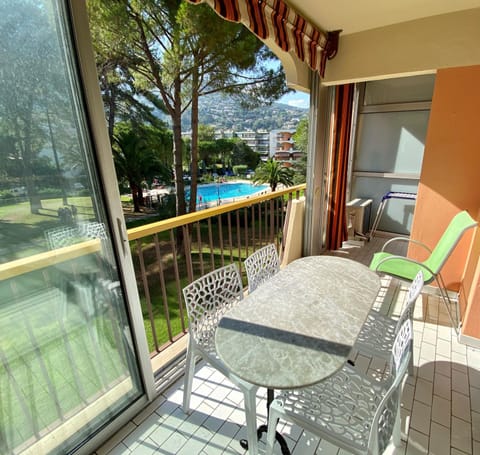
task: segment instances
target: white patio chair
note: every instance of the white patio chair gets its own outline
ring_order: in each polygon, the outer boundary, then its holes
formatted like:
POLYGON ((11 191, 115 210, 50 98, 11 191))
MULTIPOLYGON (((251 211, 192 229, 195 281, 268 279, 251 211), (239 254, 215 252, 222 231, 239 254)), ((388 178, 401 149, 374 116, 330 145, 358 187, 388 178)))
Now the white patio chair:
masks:
MULTIPOLYGON (((396 320, 382 314, 376 310, 371 310, 357 338, 354 348, 358 351, 365 354, 382 358, 388 361, 395 338, 397 332, 406 319, 413 320, 414 305, 422 290, 424 283, 422 271, 419 271, 409 287, 406 301, 398 319, 396 320)), ((413 342, 411 345, 411 353, 408 372, 413 375, 413 342)))
POLYGON ((258 286, 262 284, 280 270, 279 256, 275 245, 272 243, 261 248, 250 255, 244 262, 244 264, 247 276, 248 286, 248 291, 251 292, 255 290, 258 286))
POLYGON ((97 238, 102 240, 106 240, 107 238, 106 228, 104 223, 95 221, 88 221, 86 222, 82 222, 78 224, 78 229, 79 233, 83 238, 90 239, 95 239, 97 238))
POLYGON ((278 419, 286 420, 301 427, 307 431, 352 453, 377 455, 383 453, 392 438, 396 447, 400 446, 400 404, 401 388, 411 354, 410 347, 412 340, 412 322, 407 319, 401 327, 393 345, 388 376, 382 381, 377 381, 360 373, 353 367, 347 364, 339 371, 325 380, 306 388, 285 391, 273 401, 270 407, 267 438, 266 455, 272 455, 276 427, 278 419))
POLYGON ((51 250, 53 250, 72 245, 77 242, 79 237, 77 228, 72 226, 59 226, 61 227, 52 228, 44 231, 47 247, 51 250))
POLYGON ((243 392, 246 417, 247 437, 249 453, 254 455, 258 454, 258 444, 256 426, 256 392, 258 387, 239 378, 228 369, 218 356, 215 347, 214 335, 221 317, 231 308, 243 299, 243 287, 240 274, 236 264, 231 264, 215 270, 201 277, 182 289, 187 309, 189 324, 189 341, 187 349, 186 368, 184 383, 183 409, 185 413, 189 413, 193 379, 195 368, 195 357, 199 356, 227 377, 243 392))

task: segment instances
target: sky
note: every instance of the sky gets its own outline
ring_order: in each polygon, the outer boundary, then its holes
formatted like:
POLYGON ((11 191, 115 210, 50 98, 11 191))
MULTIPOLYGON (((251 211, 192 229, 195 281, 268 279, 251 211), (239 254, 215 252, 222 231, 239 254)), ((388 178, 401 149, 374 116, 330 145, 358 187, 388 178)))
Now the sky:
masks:
POLYGON ((309 95, 303 92, 296 91, 287 94, 278 100, 278 102, 290 105, 290 106, 308 109, 309 107, 309 95))

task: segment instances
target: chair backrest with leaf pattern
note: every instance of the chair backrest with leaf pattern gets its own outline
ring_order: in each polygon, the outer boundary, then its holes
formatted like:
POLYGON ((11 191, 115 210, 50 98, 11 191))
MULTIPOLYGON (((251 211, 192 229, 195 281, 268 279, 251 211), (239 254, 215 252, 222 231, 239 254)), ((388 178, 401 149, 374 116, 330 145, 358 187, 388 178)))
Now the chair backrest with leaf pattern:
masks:
POLYGON ((411 320, 407 318, 399 329, 392 348, 392 352, 390 364, 390 381, 387 381, 389 388, 378 407, 372 424, 369 439, 369 446, 371 453, 383 453, 390 441, 395 426, 395 422, 398 417, 396 413, 400 413, 399 402, 401 396, 403 380, 407 372, 411 353, 411 346, 413 335, 413 328, 411 320))
POLYGON ((275 245, 272 243, 261 248, 253 253, 245 260, 244 264, 247 275, 248 287, 248 292, 253 292, 255 289, 266 281, 279 271, 280 267, 278 252, 275 245))
POLYGON ((196 342, 200 344, 203 340, 212 338, 220 320, 224 313, 243 298, 243 288, 240 274, 236 264, 232 264, 225 266, 204 275, 183 288, 183 293, 187 310, 189 322, 189 332, 196 342))

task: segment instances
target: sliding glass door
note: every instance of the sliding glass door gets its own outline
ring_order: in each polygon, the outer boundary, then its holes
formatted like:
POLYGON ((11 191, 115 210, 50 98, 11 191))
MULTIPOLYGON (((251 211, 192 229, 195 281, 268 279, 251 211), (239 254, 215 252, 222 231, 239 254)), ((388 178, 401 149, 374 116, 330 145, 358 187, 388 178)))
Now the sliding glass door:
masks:
POLYGON ((66 7, 62 2, 54 0, 0 0, 0 454, 18 453, 27 448, 33 453, 70 453, 83 444, 131 404, 146 394, 141 379, 124 289, 121 283, 121 263, 113 242, 113 226, 107 213, 106 199, 84 103, 85 97, 82 89, 66 7))
MULTIPOLYGON (((370 81, 362 85, 357 126, 356 143, 352 169, 352 186, 350 199, 372 199, 370 222, 370 229, 383 197, 390 193, 409 193, 412 198, 417 192, 423 158, 424 146, 428 125, 435 75, 420 76, 370 81)), ((378 230, 396 234, 409 235, 415 206, 415 200, 406 198, 387 198, 384 212, 379 221, 378 230)))

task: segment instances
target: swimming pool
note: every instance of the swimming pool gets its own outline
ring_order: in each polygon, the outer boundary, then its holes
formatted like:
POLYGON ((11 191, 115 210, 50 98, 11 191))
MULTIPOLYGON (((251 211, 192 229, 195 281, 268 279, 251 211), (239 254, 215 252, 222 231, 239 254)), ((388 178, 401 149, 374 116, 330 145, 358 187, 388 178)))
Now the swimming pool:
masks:
MULTIPOLYGON (((225 202, 232 202, 239 198, 243 198, 266 190, 270 186, 266 185, 254 185, 250 183, 242 182, 226 182, 220 183, 198 185, 197 190, 197 205, 208 204, 214 202, 218 204, 225 202)), ((187 198, 189 198, 189 189, 187 191, 187 198)))

